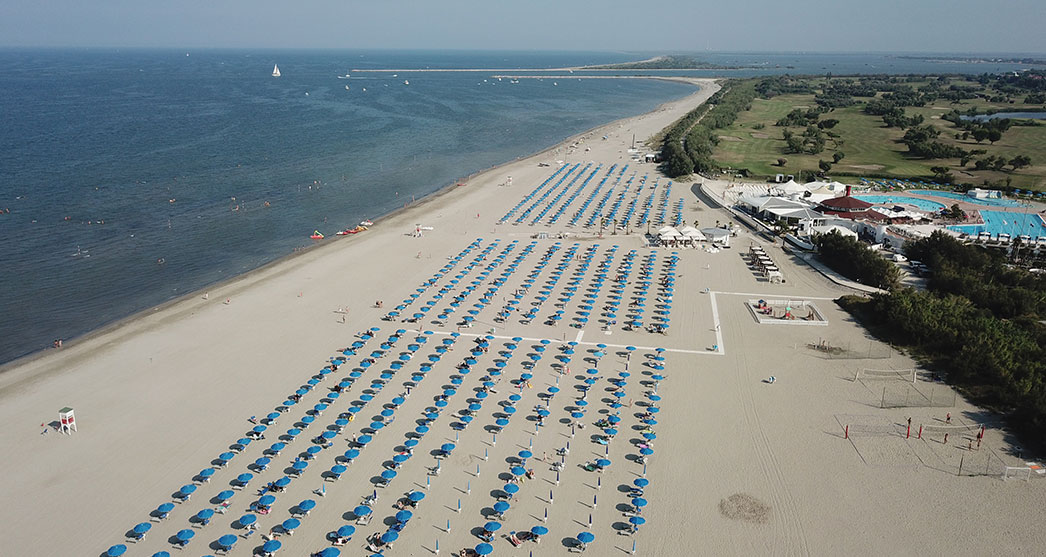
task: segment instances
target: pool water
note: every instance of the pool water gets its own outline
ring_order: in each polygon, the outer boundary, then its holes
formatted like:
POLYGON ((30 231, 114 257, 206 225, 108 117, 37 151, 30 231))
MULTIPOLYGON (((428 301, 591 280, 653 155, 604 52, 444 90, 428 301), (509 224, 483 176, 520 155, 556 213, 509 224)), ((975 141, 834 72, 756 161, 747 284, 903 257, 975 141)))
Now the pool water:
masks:
POLYGON ((954 231, 976 236, 982 232, 987 232, 996 237, 1001 233, 1009 234, 1012 239, 1027 234, 1033 241, 1038 237, 1046 238, 1046 221, 1037 213, 1020 213, 985 210, 980 210, 979 212, 985 224, 969 225, 955 225, 946 227, 954 231))
POLYGON ((1013 200, 1001 198, 995 199, 975 198, 953 192, 940 191, 934 190, 910 190, 910 193, 938 197, 942 197, 966 202, 972 204, 1000 207, 1020 207, 1019 203, 1013 200))
POLYGON ((947 207, 943 204, 938 202, 900 195, 888 195, 862 194, 853 196, 853 197, 878 205, 892 206, 895 205, 907 205, 914 206, 923 211, 930 212, 935 212, 947 207))

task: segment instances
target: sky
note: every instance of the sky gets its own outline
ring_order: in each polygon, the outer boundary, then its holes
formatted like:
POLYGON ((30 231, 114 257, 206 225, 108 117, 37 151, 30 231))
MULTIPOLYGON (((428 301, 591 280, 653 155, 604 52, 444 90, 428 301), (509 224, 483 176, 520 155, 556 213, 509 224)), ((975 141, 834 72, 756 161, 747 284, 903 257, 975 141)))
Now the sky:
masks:
POLYGON ((740 51, 783 52, 822 51, 831 52, 1046 53, 1046 0, 650 0, 520 0, 298 0, 0 0, 0 47, 323 48, 368 49, 630 51, 651 52, 740 51))

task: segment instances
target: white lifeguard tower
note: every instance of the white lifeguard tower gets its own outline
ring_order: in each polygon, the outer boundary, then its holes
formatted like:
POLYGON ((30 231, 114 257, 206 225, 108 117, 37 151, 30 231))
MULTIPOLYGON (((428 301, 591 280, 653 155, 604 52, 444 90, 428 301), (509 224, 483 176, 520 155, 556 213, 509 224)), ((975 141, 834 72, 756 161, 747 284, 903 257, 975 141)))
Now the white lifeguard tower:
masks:
POLYGON ((60 425, 59 432, 69 434, 78 430, 75 421, 74 410, 70 407, 65 407, 59 410, 59 417, 60 425))

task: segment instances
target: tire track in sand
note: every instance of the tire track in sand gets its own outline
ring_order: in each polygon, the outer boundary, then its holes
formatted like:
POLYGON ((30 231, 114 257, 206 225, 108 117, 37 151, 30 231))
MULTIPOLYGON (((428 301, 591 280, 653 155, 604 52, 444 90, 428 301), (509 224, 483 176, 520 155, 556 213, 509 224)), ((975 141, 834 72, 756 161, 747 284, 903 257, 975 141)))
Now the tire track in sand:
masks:
MULTIPOLYGON (((738 365, 736 379, 739 383, 740 400, 745 423, 753 433, 750 438, 757 453, 757 460, 767 481, 774 510, 770 521, 773 527, 773 537, 770 554, 795 554, 806 555, 810 554, 807 536, 799 518, 799 509, 794 496, 787 487, 786 479, 781 473, 769 439, 764 431, 754 400, 752 382, 756 380, 748 372, 750 368, 745 350, 736 350, 738 365), (780 547, 782 528, 784 532, 785 547, 780 547)), ((744 335, 741 330, 742 326, 735 326, 733 331, 739 338, 738 346, 744 346, 744 335)))

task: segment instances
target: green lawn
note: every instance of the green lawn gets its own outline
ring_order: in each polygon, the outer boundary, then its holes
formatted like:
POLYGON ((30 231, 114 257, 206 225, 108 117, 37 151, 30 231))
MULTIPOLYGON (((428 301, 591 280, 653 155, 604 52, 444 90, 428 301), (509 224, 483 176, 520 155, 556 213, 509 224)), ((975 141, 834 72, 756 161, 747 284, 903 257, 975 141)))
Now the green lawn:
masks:
MULTIPOLYGON (((932 166, 950 166, 958 181, 979 185, 985 180, 994 181, 1010 179, 1015 187, 1046 190, 1046 124, 1032 127, 1011 127, 995 145, 954 139, 958 128, 939 117, 954 107, 964 112, 972 106, 981 111, 991 108, 999 110, 1020 110, 1024 105, 991 104, 981 99, 966 101, 956 105, 943 100, 932 106, 906 109, 909 114, 922 114, 926 121, 942 131, 940 141, 958 145, 967 150, 984 149, 988 154, 1010 157, 1026 153, 1032 160, 1033 165, 1015 172, 976 171, 960 168, 958 159, 931 160, 917 159, 907 157, 907 147, 898 141, 904 135, 901 129, 884 127, 881 117, 867 115, 862 112, 862 104, 832 111, 821 116, 821 120, 832 118, 840 121, 832 131, 839 134, 838 142, 829 140, 824 151, 816 155, 786 154, 782 128, 773 124, 795 108, 810 108, 816 106, 813 95, 782 95, 769 100, 757 99, 753 101, 751 110, 741 113, 733 126, 716 131, 721 140, 714 154, 714 159, 737 168, 746 168, 755 175, 768 176, 779 173, 798 175, 800 170, 817 170, 819 159, 830 161, 834 152, 839 151, 846 155, 828 175, 886 175, 899 177, 930 176, 932 166), (777 158, 787 158, 785 167, 777 166, 777 158)), ((804 128, 792 127, 793 133, 800 134, 804 128)))

